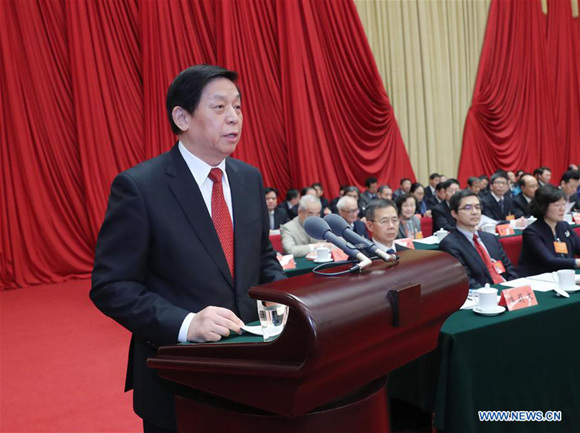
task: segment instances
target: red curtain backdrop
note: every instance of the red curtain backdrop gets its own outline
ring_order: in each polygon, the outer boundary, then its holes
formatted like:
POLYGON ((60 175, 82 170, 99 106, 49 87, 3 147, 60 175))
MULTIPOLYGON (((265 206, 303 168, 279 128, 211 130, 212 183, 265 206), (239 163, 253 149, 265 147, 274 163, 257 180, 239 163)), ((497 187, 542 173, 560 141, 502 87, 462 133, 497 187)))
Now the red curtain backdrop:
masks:
POLYGON ((490 174, 498 169, 531 171, 540 166, 549 166, 553 173, 552 182, 557 184, 568 163, 580 163, 580 19, 572 17, 571 1, 554 0, 548 1, 548 14, 542 13, 540 1, 509 1, 495 0, 491 4, 472 105, 467 116, 463 140, 463 145, 459 168, 459 178, 463 182, 471 175, 490 174))
POLYGON ((104 214, 109 187, 116 173, 167 150, 174 144, 164 108, 166 89, 179 70, 196 63, 218 64, 240 72, 245 124, 243 137, 234 156, 261 168, 266 185, 284 190, 322 181, 328 198, 334 196, 340 184, 362 185, 368 175, 396 185, 402 176, 414 177, 392 109, 378 73, 354 4, 349 0, 187 0, 5 0, 0 3, 0 243, 0 289, 90 276, 95 240, 104 214))

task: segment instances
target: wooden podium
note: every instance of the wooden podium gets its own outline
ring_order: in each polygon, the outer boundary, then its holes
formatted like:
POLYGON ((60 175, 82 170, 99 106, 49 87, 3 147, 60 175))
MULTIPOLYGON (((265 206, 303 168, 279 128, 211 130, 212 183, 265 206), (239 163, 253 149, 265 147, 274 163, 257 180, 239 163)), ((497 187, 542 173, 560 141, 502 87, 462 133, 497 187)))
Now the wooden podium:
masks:
POLYGON ((249 293, 252 298, 276 302, 289 306, 290 311, 286 327, 280 336, 273 342, 205 344, 160 347, 157 357, 148 360, 148 365, 158 371, 159 376, 175 384, 177 417, 179 432, 211 432, 216 431, 257 432, 257 428, 274 428, 276 432, 388 431, 388 413, 384 387, 387 373, 436 348, 439 331, 444 321, 463 304, 468 292, 468 281, 463 267, 451 256, 443 252, 408 250, 400 253, 400 260, 392 265, 376 260, 370 269, 362 273, 331 277, 323 277, 310 274, 252 288, 249 293))

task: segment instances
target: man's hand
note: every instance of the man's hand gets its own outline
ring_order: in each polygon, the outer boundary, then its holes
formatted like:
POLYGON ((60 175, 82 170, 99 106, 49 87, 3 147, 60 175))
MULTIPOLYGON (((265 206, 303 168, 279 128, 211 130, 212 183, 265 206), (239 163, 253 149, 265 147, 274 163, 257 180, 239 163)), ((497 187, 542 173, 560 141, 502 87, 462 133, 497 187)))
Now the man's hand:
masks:
POLYGON ((242 333, 240 327, 245 324, 230 310, 221 307, 209 306, 204 309, 195 315, 190 324, 186 340, 194 342, 215 341, 219 341, 222 337, 226 337, 230 335, 230 330, 240 334, 242 333))

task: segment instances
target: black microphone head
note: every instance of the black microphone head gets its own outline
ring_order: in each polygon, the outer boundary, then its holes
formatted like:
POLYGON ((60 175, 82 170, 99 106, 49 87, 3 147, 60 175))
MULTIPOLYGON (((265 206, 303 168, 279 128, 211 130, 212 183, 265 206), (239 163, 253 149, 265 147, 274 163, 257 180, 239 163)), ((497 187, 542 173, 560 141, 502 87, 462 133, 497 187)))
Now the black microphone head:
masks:
POLYGON ((339 215, 330 213, 332 214, 325 215, 324 219, 328 224, 333 233, 339 236, 342 236, 344 230, 350 227, 346 220, 339 215))
POLYGON ((324 238, 324 234, 328 231, 330 231, 330 226, 321 218, 316 216, 312 216, 307 218, 304 222, 304 228, 308 235, 314 239, 323 240, 324 238))

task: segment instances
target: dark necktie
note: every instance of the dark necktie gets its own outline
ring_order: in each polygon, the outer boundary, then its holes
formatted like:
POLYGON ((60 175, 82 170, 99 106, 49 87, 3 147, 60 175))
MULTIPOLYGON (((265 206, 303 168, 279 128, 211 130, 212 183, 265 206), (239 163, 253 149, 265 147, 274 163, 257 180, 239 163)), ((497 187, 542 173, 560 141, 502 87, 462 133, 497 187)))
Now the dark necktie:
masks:
POLYGON ((208 176, 213 183, 212 190, 212 199, 211 204, 212 220, 221 244, 232 278, 234 277, 234 236, 231 217, 226 203, 224 198, 222 180, 222 171, 218 168, 212 168, 208 176))
POLYGON ((503 198, 499 200, 499 203, 498 201, 501 210, 502 216, 503 217, 505 216, 504 205, 504 200, 503 198))
POLYGON ((489 272, 492 278, 494 284, 498 284, 506 280, 498 274, 496 270, 491 261, 491 259, 487 251, 483 247, 480 243, 479 238, 475 232, 473 238, 475 247, 477 251, 489 272))
POLYGON ((388 249, 387 252, 389 254, 396 254, 396 251, 395 250, 391 248, 392 249, 388 249))

